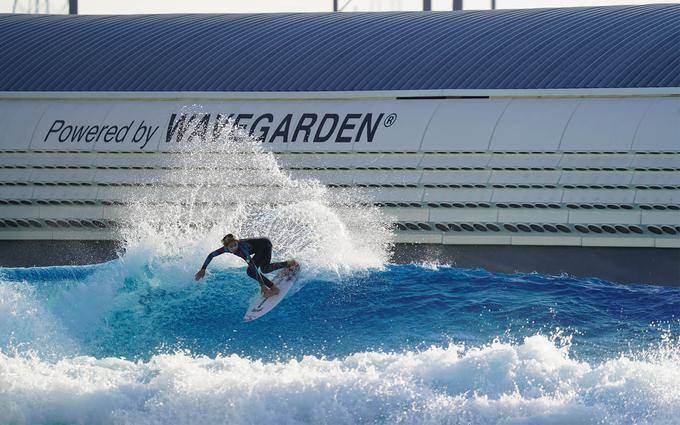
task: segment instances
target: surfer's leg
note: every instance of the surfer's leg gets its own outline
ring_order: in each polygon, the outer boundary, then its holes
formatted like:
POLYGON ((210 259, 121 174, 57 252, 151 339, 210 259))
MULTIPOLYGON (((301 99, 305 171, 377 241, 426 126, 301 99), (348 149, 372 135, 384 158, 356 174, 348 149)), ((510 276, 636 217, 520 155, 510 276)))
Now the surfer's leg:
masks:
POLYGON ((270 289, 274 288, 275 286, 273 282, 266 277, 267 276, 262 275, 262 278, 265 285, 266 286, 270 289))
POLYGON ((253 258, 254 263, 259 267, 262 273, 269 273, 276 270, 287 267, 287 262, 271 263, 272 247, 270 243, 262 249, 257 252, 253 258))
POLYGON ((253 261, 260 269, 264 273, 268 273, 263 269, 270 264, 271 260, 272 248, 270 243, 256 251, 253 257, 253 261))
MULTIPOLYGON (((250 267, 249 268, 248 266, 247 271, 248 276, 255 280, 259 283, 260 281, 256 272, 250 267)), ((269 288, 271 288, 275 285, 267 277, 262 274, 260 274, 260 278, 261 276, 263 283, 269 288)))
POLYGON ((283 262, 271 263, 264 265, 259 269, 261 269, 263 273, 269 273, 273 271, 288 267, 288 263, 289 262, 285 261, 283 262))

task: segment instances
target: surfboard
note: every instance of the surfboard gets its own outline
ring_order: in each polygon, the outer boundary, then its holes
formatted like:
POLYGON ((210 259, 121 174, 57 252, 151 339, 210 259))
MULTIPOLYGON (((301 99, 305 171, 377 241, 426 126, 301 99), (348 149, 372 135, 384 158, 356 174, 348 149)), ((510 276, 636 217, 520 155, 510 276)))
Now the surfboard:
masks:
POLYGON ((299 264, 292 267, 286 268, 279 272, 272 281, 279 289, 281 291, 276 295, 266 298, 260 294, 250 306, 244 317, 244 322, 252 321, 268 313, 282 301, 288 292, 297 280, 299 276, 300 268, 299 264))

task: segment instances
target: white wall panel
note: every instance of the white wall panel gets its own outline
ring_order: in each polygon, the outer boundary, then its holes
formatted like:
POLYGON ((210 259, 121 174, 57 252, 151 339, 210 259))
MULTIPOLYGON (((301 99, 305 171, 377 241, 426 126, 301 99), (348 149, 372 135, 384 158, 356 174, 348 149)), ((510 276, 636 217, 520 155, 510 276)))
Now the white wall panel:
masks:
POLYGON ((568 223, 574 223, 597 224, 599 223, 606 224, 640 224, 640 211, 629 211, 597 210, 570 210, 569 213, 568 223))
POLYGON ((66 219, 75 218, 102 218, 103 212, 103 207, 99 206, 78 206, 75 205, 71 206, 51 206, 41 207, 39 213, 40 218, 66 219))
POLYGON ((368 171, 356 170, 352 172, 353 176, 353 184, 416 184, 419 182, 422 171, 368 171))
POLYGON ((394 217, 399 221, 428 221, 428 208, 391 208, 385 212, 394 217))
POLYGON ((561 155, 555 154, 530 154, 526 155, 522 154, 493 154, 493 156, 489 162, 489 167, 555 167, 559 165, 561 155))
MULTIPOLYGON (((631 162, 631 167, 646 167, 650 168, 654 167, 661 168, 676 168, 680 169, 680 154, 653 154, 651 155, 636 155, 631 162)), ((680 138, 678 143, 680 144, 680 138)))
POLYGON ((9 182, 26 181, 30 179, 31 169, 0 169, 0 182, 9 182))
POLYGON ((420 163, 424 155, 420 154, 395 154, 384 153, 380 154, 358 154, 352 155, 351 161, 351 165, 355 167, 365 167, 369 166, 380 167, 417 167, 420 163))
POLYGON ((76 155, 57 153, 31 153, 32 159, 30 162, 31 165, 48 166, 71 166, 75 165, 80 166, 90 166, 94 165, 95 155, 85 152, 81 152, 76 155))
POLYGON ((427 202, 489 202, 493 191, 490 189, 444 189, 426 188, 423 200, 427 202))
POLYGON ((634 202, 635 196, 635 190, 614 190, 592 189, 585 190, 564 190, 563 203, 600 203, 629 204, 634 202))
POLYGON ((0 218, 19 218, 34 217, 38 216, 39 208, 36 206, 15 206, 3 206, 0 210, 0 218))
POLYGON ((496 222, 497 218, 497 210, 490 208, 477 208, 473 209, 451 208, 430 208, 430 221, 435 222, 439 221, 444 222, 496 222))
POLYGON ((365 193, 376 202, 421 202, 423 195, 423 190, 419 188, 395 188, 397 189, 388 188, 370 189, 370 188, 363 191, 365 193))
POLYGON ((499 209, 498 216, 498 221, 508 223, 561 223, 566 222, 568 215, 567 211, 561 210, 533 209, 499 209))
POLYGON ((100 152, 92 154, 90 162, 95 166, 106 166, 129 167, 141 166, 142 167, 156 167, 176 165, 181 164, 181 159, 178 155, 160 154, 151 154, 147 153, 141 154, 115 154, 100 152))
POLYGON ((642 211, 642 215, 641 224, 662 224, 677 225, 680 220, 680 212, 676 211, 642 211))
POLYGON ((98 189, 97 187, 67 186, 61 186, 57 187, 49 186, 37 186, 33 188, 32 199, 57 200, 93 200, 97 199, 98 189))
POLYGON ((569 122, 564 133, 560 147, 564 151, 631 151, 636 130, 651 101, 647 99, 588 99, 582 100, 569 122))
POLYGON ((422 175, 421 182, 423 184, 486 184, 492 172, 488 171, 435 171, 425 170, 422 175))
POLYGON ((29 186, 0 186, 0 199, 6 199, 4 200, 13 199, 31 199, 33 192, 34 188, 29 186))
POLYGON ((95 169, 89 169, 63 170, 57 169, 32 169, 30 177, 31 181, 44 182, 93 182, 95 175, 95 169))
POLYGON ((35 154, 15 153, 4 153, 0 158, 0 165, 10 165, 14 166, 19 165, 33 165, 39 157, 35 154))
MULTIPOLYGON (((680 190, 636 190, 635 203, 646 204, 675 204, 680 205, 680 190)), ((674 211, 679 223, 680 223, 680 211, 674 211)))
POLYGON ((351 171, 316 170, 291 170, 289 172, 292 177, 296 179, 311 179, 318 180, 322 183, 327 184, 351 184, 353 180, 353 175, 351 171))
POLYGON ((656 151, 654 150, 680 152, 680 99, 675 98, 660 98, 654 99, 652 104, 640 124, 635 137, 633 145, 633 150, 644 151, 656 151))
MULTIPOLYGON (((605 154, 590 155, 586 154, 563 154, 559 163, 559 167, 628 167, 631 163, 633 159, 633 154, 617 154, 613 155, 605 154)), ((590 149, 593 150, 597 148, 596 145, 590 149)))
POLYGON ((559 203, 562 198, 562 189, 494 189, 492 200, 494 202, 510 202, 521 203, 550 202, 559 203))
POLYGON ((97 187, 97 199, 104 201, 122 201, 130 199, 137 193, 133 188, 127 187, 97 187))
POLYGON ((486 167, 491 159, 492 154, 447 154, 441 153, 439 154, 433 154, 423 155, 422 161, 420 162, 420 166, 425 167, 486 167))
MULTIPOLYGON (((93 151, 97 142, 97 137, 104 137, 106 134, 98 134, 101 127, 106 121, 109 110, 114 107, 113 103, 99 101, 95 102, 55 101, 48 103, 45 111, 40 120, 35 127, 35 132, 32 137, 30 148, 34 150, 58 150, 81 151, 93 151)), ((124 105, 129 107, 129 103, 124 105)))
POLYGON ((463 100, 452 100, 442 101, 435 113, 425 135, 422 146, 422 150, 427 151, 484 151, 488 149, 493 132, 497 122, 509 102, 508 100, 483 99, 465 99, 463 100))
POLYGON ((676 185, 680 184, 680 172, 663 172, 643 171, 635 172, 632 178, 632 183, 636 184, 653 185, 670 185, 668 184, 676 185))
POLYGON ((580 102, 576 99, 513 99, 503 113, 494 131, 490 146, 490 150, 503 151, 552 151, 558 149, 565 126, 573 112, 580 102))
POLYGON ((109 183, 141 183, 152 182, 160 178, 159 176, 163 174, 160 170, 96 170, 96 174, 94 178, 96 182, 109 183))
POLYGON ((493 171, 489 181, 490 183, 499 184, 557 184, 561 175, 561 171, 493 171))
POLYGON ((563 171, 559 181, 560 184, 585 184, 602 185, 606 184, 613 185, 622 185, 629 184, 632 180, 634 172, 632 171, 563 171))
POLYGON ((168 128, 170 113, 174 108, 170 103, 158 104, 153 109, 147 104, 136 102, 132 102, 125 104, 117 103, 109 110, 102 124, 110 126, 105 130, 110 132, 108 137, 101 137, 94 146, 94 151, 125 152, 155 152, 160 148, 167 149, 165 138, 168 128), (126 128, 128 129, 125 135, 126 128))
POLYGON ((375 141, 370 143, 362 142, 349 144, 353 151, 411 151, 415 152, 419 150, 423 136, 439 103, 425 100, 410 100, 406 101, 394 101, 368 102, 362 107, 356 107, 361 103, 349 102, 350 108, 359 109, 372 112, 376 116, 383 115, 376 129, 377 136, 375 141), (390 117, 396 117, 391 125, 390 117))
POLYGON ((29 149, 35 128, 35 123, 39 122, 42 115, 47 107, 45 102, 23 101, 14 101, 4 100, 0 102, 0 150, 25 150, 29 149))

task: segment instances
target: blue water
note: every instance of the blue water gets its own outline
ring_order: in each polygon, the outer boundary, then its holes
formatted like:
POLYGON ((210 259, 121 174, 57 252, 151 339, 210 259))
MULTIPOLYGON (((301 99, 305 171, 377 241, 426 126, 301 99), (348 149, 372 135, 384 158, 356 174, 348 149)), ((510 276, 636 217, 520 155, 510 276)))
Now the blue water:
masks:
POLYGON ((526 274, 500 274, 445 266, 389 265, 383 269, 340 275, 303 269, 303 279, 273 312, 247 324, 241 320, 258 286, 239 268, 212 267, 205 280, 194 282, 193 269, 175 257, 147 263, 118 260, 97 266, 30 269, 0 269, 0 408, 12 413, 0 418, 0 423, 241 423, 519 423, 675 423, 680 409, 680 359, 678 350, 680 290, 644 285, 623 285, 599 280, 526 274), (30 397, 38 390, 42 398, 30 397))

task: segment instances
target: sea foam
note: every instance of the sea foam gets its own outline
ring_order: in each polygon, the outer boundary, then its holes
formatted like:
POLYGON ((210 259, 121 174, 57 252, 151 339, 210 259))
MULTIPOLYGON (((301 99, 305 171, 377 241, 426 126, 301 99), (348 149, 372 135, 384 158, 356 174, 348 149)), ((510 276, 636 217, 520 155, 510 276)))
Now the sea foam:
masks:
POLYGON ((575 424, 676 423, 680 413, 679 366, 677 350, 656 350, 638 358, 621 356, 595 365, 571 358, 568 349, 547 337, 535 335, 518 344, 496 342, 484 346, 468 348, 458 345, 397 353, 364 352, 337 359, 310 357, 282 362, 268 362, 231 355, 212 358, 182 352, 155 356, 146 362, 133 362, 116 358, 71 357, 52 363, 33 357, 0 355, 0 412, 0 424, 20 423, 249 424, 275 423, 286 424, 354 424, 358 423, 411 424, 575 424))

